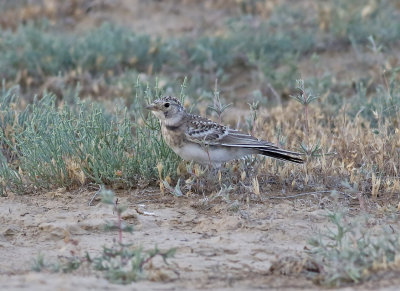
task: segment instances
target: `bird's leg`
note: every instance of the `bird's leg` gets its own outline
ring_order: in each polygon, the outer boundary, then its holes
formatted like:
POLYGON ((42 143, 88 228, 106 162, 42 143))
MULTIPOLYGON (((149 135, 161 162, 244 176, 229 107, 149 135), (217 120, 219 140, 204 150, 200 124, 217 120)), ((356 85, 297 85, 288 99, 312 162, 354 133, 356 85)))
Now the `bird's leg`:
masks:
POLYGON ((192 178, 193 178, 195 182, 195 186, 198 191, 199 188, 199 178, 196 172, 197 172, 196 168, 195 168, 196 166, 193 161, 191 161, 188 166, 190 167, 190 170, 188 172, 192 178))
POLYGON ((212 164, 210 155, 209 151, 209 147, 208 144, 205 143, 205 138, 207 137, 205 137, 200 146, 202 147, 207 154, 209 163, 210 170, 212 168, 212 164))
POLYGON ((196 163, 194 166, 194 170, 193 173, 190 173, 195 177, 196 183, 196 187, 199 192, 201 186, 200 181, 201 183, 200 178, 205 175, 203 174, 206 173, 204 169, 203 170, 201 165, 196 163))
POLYGON ((209 162, 209 166, 211 170, 212 166, 212 165, 210 156, 209 151, 207 146, 206 151, 208 156, 209 162))

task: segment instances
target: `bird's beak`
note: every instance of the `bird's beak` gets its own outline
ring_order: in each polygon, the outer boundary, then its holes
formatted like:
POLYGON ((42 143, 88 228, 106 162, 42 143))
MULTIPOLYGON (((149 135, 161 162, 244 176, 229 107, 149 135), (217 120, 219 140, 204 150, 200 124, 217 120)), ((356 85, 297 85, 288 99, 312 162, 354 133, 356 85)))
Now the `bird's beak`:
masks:
POLYGON ((156 108, 155 104, 150 104, 145 107, 148 111, 149 110, 152 111, 156 109, 155 106, 156 108))

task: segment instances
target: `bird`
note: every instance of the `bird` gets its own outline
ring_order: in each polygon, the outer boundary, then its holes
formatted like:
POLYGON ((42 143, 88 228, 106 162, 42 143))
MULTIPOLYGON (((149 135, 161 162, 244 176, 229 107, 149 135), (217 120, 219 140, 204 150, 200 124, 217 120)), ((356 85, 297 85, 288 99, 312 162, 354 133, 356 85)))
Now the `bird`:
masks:
POLYGON ((220 167, 223 163, 233 160, 239 159, 252 154, 258 154, 289 162, 301 164, 305 161, 300 158, 301 153, 286 150, 279 147, 270 142, 256 138, 256 137, 228 127, 203 117, 189 113, 185 109, 180 101, 176 97, 166 96, 156 100, 146 106, 160 121, 162 136, 168 146, 179 156, 184 160, 196 162, 205 165, 210 165, 214 167, 220 167))

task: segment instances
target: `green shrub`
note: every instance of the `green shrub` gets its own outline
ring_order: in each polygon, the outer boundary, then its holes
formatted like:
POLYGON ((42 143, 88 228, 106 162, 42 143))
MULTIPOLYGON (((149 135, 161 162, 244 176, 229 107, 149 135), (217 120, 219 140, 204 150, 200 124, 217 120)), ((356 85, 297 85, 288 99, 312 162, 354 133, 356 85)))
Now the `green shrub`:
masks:
POLYGON ((317 282, 329 286, 339 286, 351 283, 358 283, 365 280, 375 273, 381 270, 386 270, 397 264, 400 253, 400 241, 396 233, 389 229, 381 228, 378 234, 374 233, 369 229, 367 217, 362 217, 352 218, 348 220, 343 213, 329 213, 327 216, 329 220, 334 226, 332 229, 328 228, 317 237, 309 241, 311 248, 309 252, 312 260, 319 268, 319 276, 315 277, 317 282))
POLYGON ((394 42, 398 41, 400 34, 400 16, 393 5, 393 1, 388 0, 380 1, 375 1, 357 0, 353 1, 341 0, 335 0, 332 4, 331 15, 332 21, 328 32, 332 33, 334 37, 346 39, 348 41, 350 37, 355 41, 366 44, 368 41, 368 37, 372 35, 378 42, 384 45, 389 45, 394 42))
MULTIPOLYGON (((92 182, 99 184, 124 185, 125 187, 134 186, 141 178, 150 181, 158 177, 157 165, 160 161, 164 166, 164 171, 174 173, 179 159, 165 144, 161 136, 157 130, 159 125, 152 115, 142 113, 145 100, 149 101, 153 95, 150 89, 142 90, 138 84, 137 91, 131 111, 116 108, 114 112, 108 112, 102 105, 76 99, 74 105, 58 108, 55 103, 55 96, 45 93, 42 99, 33 103, 13 117, 21 122, 12 124, 10 133, 5 134, 3 129, 0 138, 0 144, 8 146, 9 155, 13 155, 16 159, 8 165, 3 157, 1 171, 5 173, 3 184, 12 189, 17 185, 13 182, 12 175, 23 176, 25 186, 31 186, 43 188, 61 187, 86 184, 92 182)), ((1 120, 8 120, 12 110, 5 105, 5 114, 0 114, 1 120)), ((3 99, 9 99, 10 92, 3 92, 3 99)), ((159 90, 153 94, 160 94, 159 90)))
POLYGON ((26 70, 29 76, 37 78, 64 73, 70 70, 77 70, 88 71, 94 74, 105 74, 108 70, 121 71, 127 68, 135 68, 140 71, 148 71, 150 66, 156 73, 165 61, 169 58, 168 53, 161 46, 160 39, 152 40, 148 35, 138 35, 127 29, 107 24, 103 25, 89 33, 76 37, 57 34, 44 24, 40 25, 30 25, 21 26, 14 32, 0 30, 0 51, 4 52, 0 56, 0 76, 4 78, 14 78, 21 71, 26 70))

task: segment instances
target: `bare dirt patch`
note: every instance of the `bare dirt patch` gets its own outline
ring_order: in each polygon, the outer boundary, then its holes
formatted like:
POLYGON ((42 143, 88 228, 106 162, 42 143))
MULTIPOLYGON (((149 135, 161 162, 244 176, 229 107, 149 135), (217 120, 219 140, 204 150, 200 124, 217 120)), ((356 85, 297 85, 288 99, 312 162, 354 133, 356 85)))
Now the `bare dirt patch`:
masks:
MULTIPOLYGON (((167 266, 157 261, 148 269, 150 281, 140 281, 131 285, 138 290, 149 289, 221 289, 232 288, 237 290, 262 288, 287 290, 304 289, 320 289, 302 273, 296 273, 296 267, 304 256, 304 249, 308 238, 327 223, 323 210, 314 204, 307 205, 293 201, 281 201, 277 203, 264 202, 242 205, 238 211, 229 211, 224 203, 216 202, 206 210, 200 206, 199 198, 177 198, 170 196, 162 196, 156 191, 147 190, 117 193, 121 202, 130 206, 124 217, 127 222, 134 225, 135 231, 131 234, 124 234, 124 241, 148 248, 158 245, 162 249, 177 247, 177 253, 167 266)), ((103 230, 104 220, 111 220, 115 218, 110 208, 99 203, 93 206, 88 206, 88 201, 92 193, 84 192, 71 193, 62 190, 42 195, 20 196, 1 198, 0 269, 0 290, 24 290, 53 289, 60 286, 67 290, 76 289, 95 289, 124 288, 108 282, 97 273, 89 269, 81 269, 70 274, 36 273, 30 270, 32 262, 40 252, 49 260, 54 260, 59 256, 68 256, 72 250, 96 254, 101 252, 102 246, 111 244, 117 235, 103 230), (79 241, 78 246, 74 246, 70 241, 79 241)), ((361 287, 369 289, 386 286, 388 290, 395 290, 400 279, 393 277, 367 283, 361 287)))

